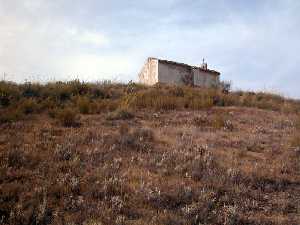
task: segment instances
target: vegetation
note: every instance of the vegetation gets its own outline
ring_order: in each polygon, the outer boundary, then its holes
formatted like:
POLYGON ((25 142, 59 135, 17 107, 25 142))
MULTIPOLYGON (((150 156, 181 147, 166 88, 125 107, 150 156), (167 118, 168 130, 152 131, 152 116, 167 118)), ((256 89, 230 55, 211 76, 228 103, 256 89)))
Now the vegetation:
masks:
POLYGON ((295 122, 296 131, 292 142, 292 146, 295 146, 299 151, 300 153, 300 117, 299 115, 295 122))
POLYGON ((87 83, 73 81, 42 84, 17 84, 6 82, 0 82, 0 224, 46 224, 161 225, 193 225, 197 224, 232 225, 244 224, 263 225, 293 225, 300 224, 300 153, 299 149, 300 143, 300 109, 298 101, 267 93, 232 92, 216 89, 203 89, 185 86, 181 87, 166 86, 160 84, 153 87, 147 87, 135 84, 87 83))
POLYGON ((66 108, 58 111, 56 115, 59 121, 63 126, 70 127, 76 127, 80 125, 79 120, 80 119, 77 113, 74 109, 70 108, 66 108))
MULTIPOLYGON (((196 110, 207 109, 216 106, 226 107, 227 106, 235 106, 252 107, 283 112, 300 112, 300 105, 299 101, 284 98, 278 95, 267 93, 235 92, 230 92, 230 83, 224 81, 221 88, 206 89, 186 86, 182 87, 174 86, 168 86, 160 84, 153 87, 146 87, 132 83, 126 84, 114 84, 109 82, 97 83, 85 83, 77 80, 69 82, 63 82, 49 83, 44 85, 35 83, 27 83, 19 85, 10 82, 0 81, 0 110, 6 114, 10 113, 15 114, 30 114, 40 112, 53 111, 54 108, 64 109, 66 106, 78 109, 81 114, 95 114, 105 112, 114 111, 119 108, 126 108, 130 110, 134 110, 147 109, 159 111, 178 110, 196 110), (17 110, 21 112, 12 112, 17 110)), ((22 116, 15 116, 13 120, 2 118, 1 122, 14 121, 22 116)))
POLYGON ((123 119, 123 120, 135 118, 134 117, 133 113, 125 109, 118 109, 114 111, 109 114, 107 118, 109 120, 118 120, 123 119))

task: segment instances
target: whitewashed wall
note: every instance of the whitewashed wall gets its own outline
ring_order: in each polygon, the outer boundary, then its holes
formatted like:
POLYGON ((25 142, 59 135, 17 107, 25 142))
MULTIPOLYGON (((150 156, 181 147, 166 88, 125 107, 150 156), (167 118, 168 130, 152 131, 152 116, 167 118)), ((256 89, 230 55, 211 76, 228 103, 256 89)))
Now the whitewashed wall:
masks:
POLYGON ((139 82, 146 85, 153 85, 157 83, 158 81, 158 61, 157 59, 149 58, 142 69, 139 75, 139 82))
POLYGON ((210 87, 215 86, 219 84, 219 76, 209 73, 206 72, 198 69, 193 69, 194 85, 199 86, 210 87))
POLYGON ((153 58, 149 58, 143 67, 139 75, 139 79, 140 83, 148 85, 153 85, 159 82, 162 83, 172 84, 179 85, 184 85, 183 78, 192 75, 194 85, 198 86, 209 87, 215 86, 219 84, 219 76, 196 68, 184 65, 171 63, 157 59, 153 58))
POLYGON ((191 74, 191 69, 188 67, 183 66, 179 65, 171 64, 163 62, 159 62, 158 67, 158 78, 159 82, 179 85, 184 84, 183 81, 183 77, 191 74))

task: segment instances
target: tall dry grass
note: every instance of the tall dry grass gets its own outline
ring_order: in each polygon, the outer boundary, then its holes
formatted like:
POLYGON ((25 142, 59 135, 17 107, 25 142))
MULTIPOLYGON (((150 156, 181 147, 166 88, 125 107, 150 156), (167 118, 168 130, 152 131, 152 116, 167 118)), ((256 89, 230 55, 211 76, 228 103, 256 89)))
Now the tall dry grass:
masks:
POLYGON ((148 87, 133 83, 121 84, 108 82, 98 83, 87 83, 77 80, 67 82, 57 82, 44 84, 34 83, 30 83, 18 84, 10 82, 0 81, 0 109, 1 113, 0 120, 3 124, 3 122, 15 121, 24 117, 22 115, 35 113, 50 112, 54 109, 62 109, 66 107, 77 108, 81 114, 91 114, 114 111, 119 108, 125 108, 131 110, 135 110, 146 109, 158 111, 179 110, 198 110, 207 109, 216 106, 222 107, 233 106, 252 107, 283 112, 287 113, 292 112, 300 112, 300 101, 294 100, 286 99, 278 95, 269 93, 237 92, 230 92, 215 88, 210 89, 185 86, 172 86, 159 84, 152 87, 148 87), (7 114, 14 115, 9 117, 7 114))

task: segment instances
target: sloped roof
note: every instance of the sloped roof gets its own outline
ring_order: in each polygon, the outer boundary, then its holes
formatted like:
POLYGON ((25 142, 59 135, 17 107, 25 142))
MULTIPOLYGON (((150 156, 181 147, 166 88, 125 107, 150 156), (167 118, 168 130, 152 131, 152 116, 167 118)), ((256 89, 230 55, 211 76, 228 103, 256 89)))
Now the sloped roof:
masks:
POLYGON ((180 63, 178 62, 172 61, 161 59, 156 58, 152 57, 148 58, 151 59, 153 59, 158 60, 158 61, 163 63, 176 65, 184 67, 188 67, 192 69, 196 69, 209 73, 216 75, 220 75, 220 72, 213 70, 209 69, 205 69, 198 66, 192 66, 184 63, 180 63))

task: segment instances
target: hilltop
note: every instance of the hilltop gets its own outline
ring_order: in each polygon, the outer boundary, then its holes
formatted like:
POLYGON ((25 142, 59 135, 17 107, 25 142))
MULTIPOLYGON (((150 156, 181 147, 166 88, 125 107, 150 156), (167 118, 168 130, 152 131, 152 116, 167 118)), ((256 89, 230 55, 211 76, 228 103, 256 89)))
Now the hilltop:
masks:
POLYGON ((2 81, 0 86, 0 221, 4 224, 101 224, 170 225, 227 224, 252 224, 256 225, 269 224, 300 224, 300 102, 270 93, 239 92, 217 89, 206 89, 184 86, 173 86, 159 85, 148 87, 132 83, 127 84, 101 83, 83 83, 78 81, 41 84, 30 83, 18 84, 2 81))

